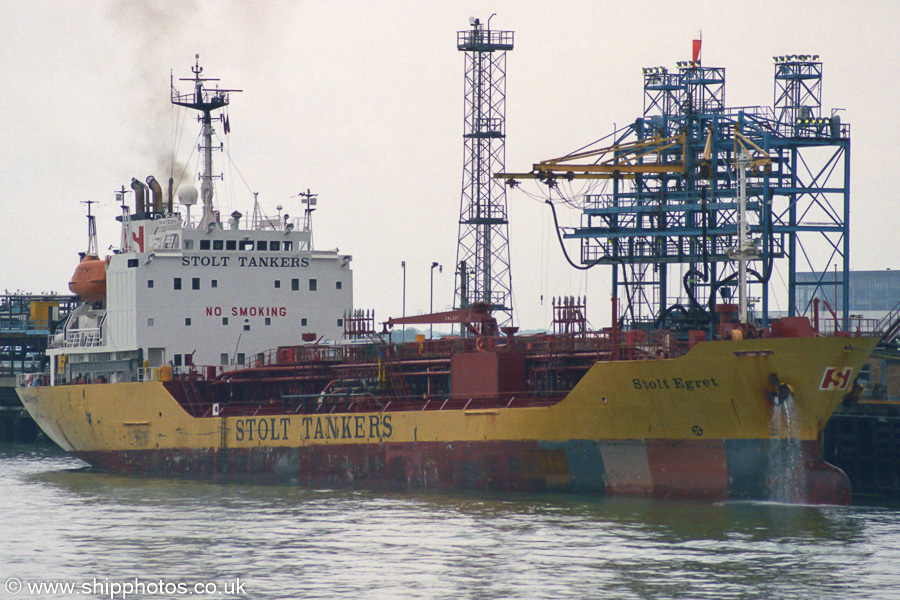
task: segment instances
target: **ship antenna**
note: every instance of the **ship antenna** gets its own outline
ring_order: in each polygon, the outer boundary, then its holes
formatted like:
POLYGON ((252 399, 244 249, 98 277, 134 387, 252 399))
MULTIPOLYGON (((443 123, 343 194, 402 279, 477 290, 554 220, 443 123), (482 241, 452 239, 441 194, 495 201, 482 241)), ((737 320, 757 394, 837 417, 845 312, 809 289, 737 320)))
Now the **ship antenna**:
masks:
POLYGON ((126 202, 126 194, 130 192, 126 190, 125 185, 122 185, 121 190, 115 191, 116 202, 119 203, 122 215, 121 216, 122 227, 121 229, 120 250, 125 252, 129 247, 129 241, 131 238, 130 231, 130 225, 131 221, 128 206, 126 202))
POLYGON ((86 201, 82 201, 82 203, 87 205, 88 213, 87 217, 88 221, 88 234, 89 238, 88 249, 85 256, 91 256, 95 257, 99 256, 96 226, 95 216, 91 214, 91 204, 96 203, 98 201, 88 200, 86 201))
POLYGON ((208 228, 210 224, 218 221, 218 217, 213 210, 213 199, 214 191, 213 180, 222 176, 213 174, 212 153, 215 149, 222 150, 221 145, 214 148, 212 142, 214 131, 212 124, 212 112, 229 105, 229 93, 243 90, 222 90, 217 87, 213 89, 206 87, 205 82, 220 81, 214 78, 205 78, 201 77, 203 69, 199 64, 199 54, 195 54, 196 64, 191 68, 194 78, 181 78, 180 81, 188 81, 193 83, 193 89, 191 93, 181 94, 173 87, 171 93, 171 102, 176 105, 200 111, 202 114, 199 118, 202 124, 201 141, 199 148, 203 155, 203 171, 200 176, 201 182, 201 196, 203 203, 203 216, 198 227, 202 230, 208 228))
POLYGON ((302 192, 298 195, 302 198, 302 202, 305 206, 304 211, 304 231, 309 233, 308 249, 313 250, 313 238, 311 222, 311 214, 317 209, 313 208, 317 205, 317 194, 311 193, 310 189, 307 189, 306 192, 302 192))

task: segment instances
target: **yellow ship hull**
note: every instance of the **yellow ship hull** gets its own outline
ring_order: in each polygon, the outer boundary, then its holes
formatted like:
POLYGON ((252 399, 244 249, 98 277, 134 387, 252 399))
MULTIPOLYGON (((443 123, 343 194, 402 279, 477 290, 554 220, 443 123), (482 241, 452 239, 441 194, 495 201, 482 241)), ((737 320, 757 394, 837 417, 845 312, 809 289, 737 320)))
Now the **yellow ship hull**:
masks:
POLYGON ((685 355, 671 359, 597 362, 562 400, 549 406, 515 406, 485 409, 405 410, 339 414, 275 414, 193 417, 161 382, 22 387, 17 390, 27 410, 51 440, 97 467, 129 472, 280 479, 309 483, 531 490, 554 489, 595 493, 712 498, 772 498, 804 502, 847 503, 851 495, 845 474, 821 461, 819 437, 830 415, 850 390, 856 376, 875 345, 875 338, 769 338, 761 340, 701 342, 685 355), (772 381, 788 385, 792 396, 784 407, 773 404, 772 381))

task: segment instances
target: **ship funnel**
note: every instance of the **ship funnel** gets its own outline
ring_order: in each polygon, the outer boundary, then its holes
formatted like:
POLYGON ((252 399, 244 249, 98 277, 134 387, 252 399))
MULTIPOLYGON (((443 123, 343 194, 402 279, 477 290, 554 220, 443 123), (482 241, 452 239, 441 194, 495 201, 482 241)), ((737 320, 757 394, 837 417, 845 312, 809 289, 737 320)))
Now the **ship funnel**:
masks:
POLYGON ((146 185, 135 178, 132 178, 131 186, 135 193, 135 214, 138 215, 145 212, 145 195, 146 185))
POLYGON ((158 213, 163 213, 163 195, 161 186, 157 180, 151 174, 146 180, 148 186, 152 192, 153 206, 153 212, 158 213))

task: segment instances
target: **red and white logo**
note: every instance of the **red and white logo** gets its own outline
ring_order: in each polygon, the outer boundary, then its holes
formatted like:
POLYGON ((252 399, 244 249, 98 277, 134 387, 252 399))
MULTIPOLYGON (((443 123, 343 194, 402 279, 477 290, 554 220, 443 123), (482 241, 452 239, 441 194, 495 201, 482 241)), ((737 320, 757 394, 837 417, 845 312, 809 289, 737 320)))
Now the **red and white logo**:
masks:
POLYGON ((819 389, 823 391, 838 390, 843 390, 849 388, 851 381, 852 367, 837 368, 833 367, 827 367, 824 372, 822 380, 819 389))
POLYGON ((132 239, 129 244, 132 250, 136 252, 144 252, 144 227, 139 225, 138 229, 138 233, 131 232, 131 237, 132 239))

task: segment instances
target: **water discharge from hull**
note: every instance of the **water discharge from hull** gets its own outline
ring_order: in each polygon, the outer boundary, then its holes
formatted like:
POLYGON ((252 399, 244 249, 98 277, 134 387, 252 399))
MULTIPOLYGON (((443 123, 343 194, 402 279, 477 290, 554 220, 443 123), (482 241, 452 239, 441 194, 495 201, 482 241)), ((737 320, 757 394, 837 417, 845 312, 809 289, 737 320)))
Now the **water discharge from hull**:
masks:
POLYGON ((767 468, 766 477, 770 493, 770 499, 777 502, 795 503, 806 501, 806 471, 803 464, 803 456, 799 435, 800 431, 797 407, 792 395, 788 395, 784 401, 773 405, 771 424, 771 432, 773 436, 768 445, 767 468))

